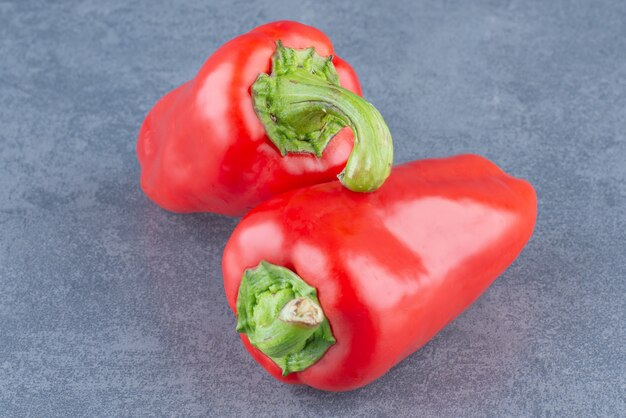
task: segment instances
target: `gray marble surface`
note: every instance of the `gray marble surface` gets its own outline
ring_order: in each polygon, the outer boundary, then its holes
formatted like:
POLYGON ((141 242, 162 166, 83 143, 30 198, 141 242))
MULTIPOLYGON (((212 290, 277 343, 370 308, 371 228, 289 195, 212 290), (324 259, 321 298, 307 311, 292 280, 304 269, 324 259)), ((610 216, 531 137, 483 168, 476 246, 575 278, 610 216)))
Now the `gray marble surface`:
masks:
POLYGON ((0 416, 300 416, 568 416, 626 415, 626 1, 530 1, 336 2, 317 0, 265 2, 191 2, 102 0, 53 2, 0 0, 0 416), (302 21, 324 30, 334 42, 338 53, 356 68, 367 96, 387 119, 396 143, 396 162, 467 152, 480 153, 534 184, 540 197, 537 231, 520 257, 473 306, 424 347, 367 388, 341 395, 285 385, 271 379, 246 353, 234 331, 235 319, 225 303, 220 266, 222 248, 238 220, 210 214, 181 216, 164 212, 145 198, 139 187, 134 144, 142 118, 161 95, 193 76, 208 55, 223 42, 260 24, 284 18, 302 21))

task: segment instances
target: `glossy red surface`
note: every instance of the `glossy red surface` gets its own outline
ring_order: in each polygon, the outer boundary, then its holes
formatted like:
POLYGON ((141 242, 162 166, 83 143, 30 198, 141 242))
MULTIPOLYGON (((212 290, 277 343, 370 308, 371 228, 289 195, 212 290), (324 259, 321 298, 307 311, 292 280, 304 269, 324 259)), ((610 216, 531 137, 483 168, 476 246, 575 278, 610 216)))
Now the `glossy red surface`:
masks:
MULTIPOLYGON (((353 141, 352 133, 348 127, 337 134, 319 159, 312 154, 291 154, 283 158, 267 137, 263 127, 255 114, 249 89, 261 72, 269 72, 276 41, 281 40, 286 47, 297 48, 314 47, 319 55, 326 56, 335 54, 330 40, 319 30, 296 22, 283 21, 264 25, 234 39, 222 46, 208 59, 194 78, 161 98, 147 116, 139 133, 137 151, 141 169, 141 184, 144 191, 151 199, 164 208, 176 212, 192 212, 207 211, 236 216, 242 215, 257 204, 277 194, 296 188, 333 180, 343 168, 352 149, 353 141)), ((333 60, 342 86, 361 95, 359 82, 352 68, 335 55, 333 60)))
POLYGON ((445 159, 417 161, 396 167, 382 188, 373 193, 354 193, 333 182, 305 188, 279 196, 259 206, 242 220, 227 243, 223 259, 224 284, 229 305, 234 312, 239 284, 245 269, 256 266, 261 260, 290 268, 318 291, 319 300, 337 341, 316 364, 301 372, 282 377, 279 368, 267 357, 242 338, 247 350, 277 379, 333 391, 351 390, 371 382, 424 344, 475 300, 518 255, 532 234, 536 218, 537 204, 534 189, 525 181, 509 176, 490 161, 476 155, 464 155, 445 159))

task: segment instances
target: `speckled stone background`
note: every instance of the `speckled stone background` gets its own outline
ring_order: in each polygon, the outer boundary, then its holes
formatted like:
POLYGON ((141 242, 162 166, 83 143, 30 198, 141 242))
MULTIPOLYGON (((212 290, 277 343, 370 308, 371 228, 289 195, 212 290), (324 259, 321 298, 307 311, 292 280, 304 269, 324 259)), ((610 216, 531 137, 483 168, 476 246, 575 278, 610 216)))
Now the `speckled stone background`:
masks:
POLYGON ((485 416, 626 415, 626 1, 530 1, 336 2, 317 0, 265 2, 191 2, 100 0, 54 2, 42 1, 0 1, 0 416, 228 416, 485 416), (238 220, 209 214, 181 216, 165 212, 146 199, 139 188, 134 143, 142 118, 161 95, 193 76, 211 51, 238 34, 265 22, 288 18, 320 27, 334 41, 338 54, 353 64, 363 83, 365 95, 386 117, 396 143, 396 162, 466 152, 482 153, 512 173, 529 179, 537 188, 540 212, 535 234, 521 256, 472 307, 422 349, 365 389, 337 395, 280 384, 268 376, 245 352, 234 330, 235 319, 225 303, 220 266, 222 248, 238 220))

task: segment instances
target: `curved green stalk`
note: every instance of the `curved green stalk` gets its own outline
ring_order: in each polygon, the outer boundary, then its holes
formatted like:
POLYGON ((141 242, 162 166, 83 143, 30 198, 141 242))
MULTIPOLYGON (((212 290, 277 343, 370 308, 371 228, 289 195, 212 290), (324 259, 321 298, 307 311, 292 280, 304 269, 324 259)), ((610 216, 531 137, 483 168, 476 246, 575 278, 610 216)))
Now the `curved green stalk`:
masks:
POLYGON ((382 185, 390 173, 393 157, 393 146, 390 132, 383 118, 376 108, 359 96, 340 86, 337 73, 332 63, 332 57, 324 58, 318 55, 313 48, 299 50, 283 47, 279 40, 272 62, 272 74, 260 74, 252 87, 252 93, 254 108, 269 137, 284 157, 287 153, 314 153, 319 158, 334 135, 348 125, 354 133, 354 146, 344 169, 338 176, 343 185, 352 191, 363 192, 374 191, 382 185))

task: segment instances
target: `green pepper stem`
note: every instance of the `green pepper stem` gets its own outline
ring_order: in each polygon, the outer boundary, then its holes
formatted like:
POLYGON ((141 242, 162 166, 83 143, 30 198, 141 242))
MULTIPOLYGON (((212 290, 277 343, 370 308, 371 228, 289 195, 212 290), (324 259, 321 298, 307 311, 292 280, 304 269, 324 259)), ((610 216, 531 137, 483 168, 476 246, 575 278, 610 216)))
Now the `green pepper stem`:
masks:
POLYGON ((375 107, 358 95, 340 86, 337 74, 332 63, 332 57, 323 58, 316 54, 313 48, 298 50, 283 47, 279 42, 272 61, 272 73, 260 75, 252 87, 252 93, 255 110, 264 126, 269 137, 283 155, 292 152, 308 152, 321 156, 324 149, 335 134, 344 127, 350 127, 354 134, 354 146, 344 169, 338 176, 343 185, 352 191, 363 192, 374 191, 382 185, 390 173, 393 157, 393 146, 390 132, 382 116, 375 107))
POLYGON ((250 343, 269 357, 282 369, 284 375, 306 369, 319 360, 330 346, 335 343, 330 327, 318 302, 315 289, 308 285, 291 270, 262 261, 256 268, 246 270, 241 283, 237 301, 238 331, 247 335, 250 343))
POLYGON ((309 298, 305 297, 300 297, 291 300, 285 304, 276 317, 269 325, 261 330, 256 337, 257 342, 256 346, 267 355, 271 357, 283 357, 295 351, 302 350, 306 342, 321 324, 324 318, 322 311, 318 304, 309 298))

